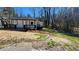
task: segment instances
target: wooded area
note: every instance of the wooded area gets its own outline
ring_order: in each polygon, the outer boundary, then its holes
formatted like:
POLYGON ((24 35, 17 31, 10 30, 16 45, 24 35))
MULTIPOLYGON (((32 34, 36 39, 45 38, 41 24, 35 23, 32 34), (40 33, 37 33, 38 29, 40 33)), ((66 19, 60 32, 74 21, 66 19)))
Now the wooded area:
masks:
POLYGON ((34 18, 36 14, 34 13, 38 11, 39 16, 38 17, 40 20, 44 22, 44 27, 52 28, 53 29, 57 30, 61 32, 65 32, 73 34, 76 34, 79 35, 79 28, 78 30, 79 26, 79 8, 77 7, 43 7, 39 8, 33 8, 33 12, 34 16, 34 18), (77 33, 75 33, 75 32, 76 32, 77 33))
POLYGON ((44 26, 50 28, 57 30, 61 32, 71 33, 72 34, 76 34, 79 35, 79 28, 78 30, 79 26, 79 8, 77 7, 45 7, 41 8, 41 9, 39 13, 41 14, 39 16, 44 23, 44 26), (75 32, 76 32, 77 33, 75 33, 75 32))

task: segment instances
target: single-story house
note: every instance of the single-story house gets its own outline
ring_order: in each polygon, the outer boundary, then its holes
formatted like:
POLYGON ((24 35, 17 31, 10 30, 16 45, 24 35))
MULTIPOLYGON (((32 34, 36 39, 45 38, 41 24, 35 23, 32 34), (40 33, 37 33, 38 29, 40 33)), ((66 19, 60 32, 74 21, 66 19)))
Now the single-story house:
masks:
POLYGON ((39 21, 39 19, 28 18, 24 17, 14 17, 10 18, 10 20, 4 19, 0 19, 0 26, 5 26, 3 27, 5 28, 18 29, 41 29, 43 26, 43 22, 41 21, 39 21), (3 25, 1 24, 3 23, 3 25), (3 22, 2 22, 2 21, 3 21, 3 22))

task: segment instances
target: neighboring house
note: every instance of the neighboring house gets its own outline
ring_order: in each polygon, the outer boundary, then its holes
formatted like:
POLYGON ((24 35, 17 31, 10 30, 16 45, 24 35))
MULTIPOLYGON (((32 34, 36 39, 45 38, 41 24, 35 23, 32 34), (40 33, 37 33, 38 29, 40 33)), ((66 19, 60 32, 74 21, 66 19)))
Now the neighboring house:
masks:
POLYGON ((74 34, 78 34, 79 36, 79 27, 75 27, 73 28, 74 34))

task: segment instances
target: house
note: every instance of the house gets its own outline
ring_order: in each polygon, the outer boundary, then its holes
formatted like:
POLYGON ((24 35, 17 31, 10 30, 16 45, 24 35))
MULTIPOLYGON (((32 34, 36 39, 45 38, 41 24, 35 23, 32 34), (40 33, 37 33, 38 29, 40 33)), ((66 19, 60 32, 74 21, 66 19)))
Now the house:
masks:
POLYGON ((5 28, 10 29, 18 29, 22 30, 33 29, 42 29, 43 25, 43 22, 39 21, 39 19, 36 19, 24 17, 11 17, 10 20, 8 20, 5 18, 1 19, 0 22, 0 26, 2 26, 5 28), (3 23, 1 21, 2 19, 3 23), (2 25, 2 24, 3 24, 4 25, 2 25))
POLYGON ((23 29, 21 30, 30 29, 41 29, 43 26, 43 22, 41 21, 37 18, 28 17, 20 16, 15 16, 14 11, 13 13, 14 9, 10 7, 6 7, 4 8, 3 9, 3 10, 0 14, 0 28, 9 29, 23 29), (10 14, 9 12, 10 10, 10 14))

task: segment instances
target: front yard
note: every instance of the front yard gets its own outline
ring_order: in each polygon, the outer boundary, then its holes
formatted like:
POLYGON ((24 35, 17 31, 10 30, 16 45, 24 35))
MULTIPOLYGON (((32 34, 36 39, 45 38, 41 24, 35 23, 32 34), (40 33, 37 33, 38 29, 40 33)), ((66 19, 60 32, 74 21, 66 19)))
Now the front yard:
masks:
POLYGON ((47 28, 44 29, 40 31, 35 30, 31 31, 25 31, 27 32, 20 31, 16 31, 4 30, 0 30, 0 50, 3 51, 1 50, 5 51, 7 50, 10 51, 16 50, 15 51, 17 50, 18 52, 19 50, 26 51, 33 51, 31 50, 36 51, 40 51, 40 50, 44 51, 42 50, 53 51, 79 51, 79 37, 76 37, 68 35, 63 33, 55 32, 53 30, 49 29, 45 29, 47 28))

